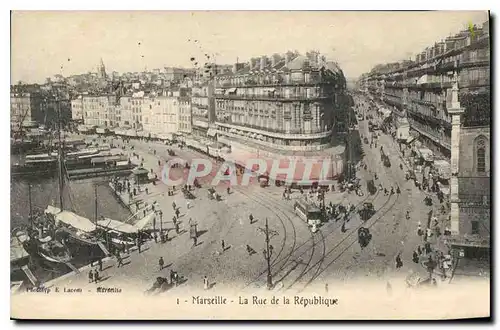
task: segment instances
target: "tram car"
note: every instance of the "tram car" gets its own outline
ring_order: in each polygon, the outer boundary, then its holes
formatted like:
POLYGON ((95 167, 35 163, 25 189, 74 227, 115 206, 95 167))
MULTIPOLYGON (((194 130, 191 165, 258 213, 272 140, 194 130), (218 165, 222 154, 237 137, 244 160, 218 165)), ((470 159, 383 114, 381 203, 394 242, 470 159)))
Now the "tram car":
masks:
POLYGON ((366 202, 363 204, 363 208, 358 211, 358 213, 363 221, 366 221, 370 219, 376 212, 372 203, 368 202, 366 202))
POLYGON ((362 248, 366 247, 369 243, 372 237, 372 235, 369 231, 369 229, 364 227, 360 227, 358 230, 358 241, 361 247, 362 248))

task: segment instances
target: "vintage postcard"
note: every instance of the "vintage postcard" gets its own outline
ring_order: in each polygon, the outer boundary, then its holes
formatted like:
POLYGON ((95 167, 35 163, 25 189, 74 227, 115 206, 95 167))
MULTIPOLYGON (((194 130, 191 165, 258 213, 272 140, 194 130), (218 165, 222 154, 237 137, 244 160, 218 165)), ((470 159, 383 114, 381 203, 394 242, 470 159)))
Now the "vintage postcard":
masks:
POLYGON ((342 320, 387 319, 435 320, 490 317, 490 194, 491 184, 490 24, 488 11, 367 12, 331 11, 106 11, 13 11, 11 15, 10 158, 11 227, 10 244, 11 317, 15 319, 269 320, 273 319, 342 320))

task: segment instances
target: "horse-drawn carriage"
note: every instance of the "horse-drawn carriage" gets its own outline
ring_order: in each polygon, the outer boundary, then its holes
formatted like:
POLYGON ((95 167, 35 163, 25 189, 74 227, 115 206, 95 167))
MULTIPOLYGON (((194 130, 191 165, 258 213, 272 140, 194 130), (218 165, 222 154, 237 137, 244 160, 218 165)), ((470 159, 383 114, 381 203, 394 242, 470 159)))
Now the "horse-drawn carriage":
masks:
POLYGON ((168 149, 167 152, 169 156, 175 156, 176 155, 174 151, 172 149, 168 149))
POLYGON ((377 192, 377 189, 375 184, 373 180, 368 180, 367 183, 367 189, 370 194, 373 195, 377 192))
POLYGON ((358 211, 358 213, 363 221, 366 221, 370 219, 375 213, 376 212, 372 203, 368 202, 366 202, 363 204, 363 208, 358 211))
POLYGON ((381 161, 382 161, 384 166, 389 167, 391 167, 391 163, 389 158, 384 152, 382 146, 380 150, 381 157, 381 161))
POLYGON ((372 237, 371 233, 370 233, 368 228, 362 227, 361 226, 358 230, 358 241, 361 247, 362 248, 366 247, 369 243, 372 237))

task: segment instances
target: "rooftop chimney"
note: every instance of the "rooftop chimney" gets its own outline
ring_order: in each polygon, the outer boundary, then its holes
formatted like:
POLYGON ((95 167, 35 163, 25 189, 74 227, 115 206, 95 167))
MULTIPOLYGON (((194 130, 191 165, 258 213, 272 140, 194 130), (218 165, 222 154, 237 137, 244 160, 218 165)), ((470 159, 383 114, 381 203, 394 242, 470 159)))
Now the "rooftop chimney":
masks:
POLYGON ((292 59, 292 57, 293 53, 289 51, 285 54, 285 65, 287 65, 292 59))
POLYGON ((267 59, 266 56, 262 56, 260 59, 260 70, 263 71, 266 66, 267 59))
POLYGON ((272 67, 275 67, 278 63, 280 60, 280 55, 278 54, 273 54, 271 58, 271 63, 272 67))

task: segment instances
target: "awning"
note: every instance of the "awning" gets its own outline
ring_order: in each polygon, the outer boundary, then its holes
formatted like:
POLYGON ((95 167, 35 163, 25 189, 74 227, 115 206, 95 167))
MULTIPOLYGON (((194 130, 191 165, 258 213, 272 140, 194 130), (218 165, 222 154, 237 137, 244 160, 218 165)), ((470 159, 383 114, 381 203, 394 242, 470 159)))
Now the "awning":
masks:
POLYGON ((402 128, 398 128, 396 134, 397 139, 402 140, 407 140, 412 137, 411 136, 409 133, 409 128, 407 127, 400 127, 402 128))
POLYGON ((113 156, 109 157, 101 157, 93 158, 91 159, 91 163, 97 163, 116 162, 124 160, 126 158, 123 156, 113 156))
POLYGON ((146 169, 142 168, 136 168, 131 172, 135 175, 146 175, 150 172, 146 169))
POLYGON ((406 144, 410 144, 416 140, 416 137, 412 135, 410 135, 406 140, 406 144))
POLYGON ((133 233, 137 233, 139 229, 135 226, 118 221, 107 218, 104 218, 106 219, 97 222, 99 226, 103 227, 116 231, 129 234, 133 233))
POLYGON ((238 88, 231 88, 226 91, 229 93, 235 93, 237 89, 238 88))
POLYGON ((95 224, 88 219, 69 211, 60 211, 60 209, 49 205, 45 211, 46 213, 54 215, 56 222, 60 221, 77 229, 86 232, 93 232, 96 228, 95 224))
POLYGON ((164 140, 173 140, 173 134, 171 133, 161 133, 163 134, 158 134, 158 138, 164 140))
POLYGON ((426 161, 433 161, 434 155, 432 151, 430 149, 426 148, 419 148, 418 151, 423 159, 426 161))
POLYGON ((223 89, 215 89, 215 93, 218 94, 224 94, 225 90, 223 89))
POLYGON ((434 167, 435 167, 440 177, 446 180, 449 180, 451 177, 451 163, 445 160, 436 160, 434 163, 434 167))
POLYGON ((217 131, 211 128, 209 128, 207 132, 207 135, 210 136, 214 137, 216 135, 217 131))
POLYGON ((153 212, 141 219, 137 222, 135 223, 134 227, 138 229, 138 230, 142 230, 150 223, 155 219, 155 213, 153 212))

